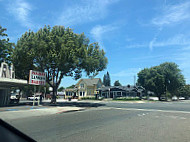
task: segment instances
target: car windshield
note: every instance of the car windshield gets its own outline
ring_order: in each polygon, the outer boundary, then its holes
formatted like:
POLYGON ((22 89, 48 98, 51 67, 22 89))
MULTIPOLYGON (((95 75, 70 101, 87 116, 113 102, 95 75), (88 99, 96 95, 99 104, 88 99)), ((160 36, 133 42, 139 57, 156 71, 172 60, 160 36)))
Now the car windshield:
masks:
POLYGON ((0 0, 0 114, 0 136, 4 136, 0 141, 22 141, 57 142, 67 141, 72 142, 149 142, 190 142, 190 104, 190 25, 190 0, 54 0, 0 0))

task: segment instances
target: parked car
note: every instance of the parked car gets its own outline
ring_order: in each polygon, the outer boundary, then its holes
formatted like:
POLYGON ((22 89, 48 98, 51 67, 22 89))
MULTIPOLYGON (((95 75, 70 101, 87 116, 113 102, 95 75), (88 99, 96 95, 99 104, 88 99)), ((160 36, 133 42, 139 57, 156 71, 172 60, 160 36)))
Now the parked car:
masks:
POLYGON ((40 99, 40 95, 36 95, 34 96, 35 95, 28 97, 28 100, 36 100, 40 99))
POLYGON ((179 97, 179 100, 185 100, 185 97, 179 97))
POLYGON ((10 101, 11 104, 15 103, 19 103, 19 95, 16 93, 12 93, 11 92, 10 101))
POLYGON ((167 99, 167 98, 163 96, 159 99, 162 101, 166 101, 167 99))
POLYGON ((173 96, 172 99, 172 101, 177 101, 179 99, 175 96, 173 96))
POLYGON ((158 101, 159 100, 158 97, 149 97, 149 100, 152 101, 158 101))

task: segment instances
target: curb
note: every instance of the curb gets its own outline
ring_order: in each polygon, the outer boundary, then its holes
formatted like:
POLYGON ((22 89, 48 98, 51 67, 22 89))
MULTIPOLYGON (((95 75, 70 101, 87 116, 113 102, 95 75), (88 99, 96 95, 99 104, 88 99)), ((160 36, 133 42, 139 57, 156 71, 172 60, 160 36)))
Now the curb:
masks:
POLYGON ((62 111, 56 113, 56 114, 69 113, 70 112, 83 111, 87 109, 80 109, 78 110, 74 110, 62 111))

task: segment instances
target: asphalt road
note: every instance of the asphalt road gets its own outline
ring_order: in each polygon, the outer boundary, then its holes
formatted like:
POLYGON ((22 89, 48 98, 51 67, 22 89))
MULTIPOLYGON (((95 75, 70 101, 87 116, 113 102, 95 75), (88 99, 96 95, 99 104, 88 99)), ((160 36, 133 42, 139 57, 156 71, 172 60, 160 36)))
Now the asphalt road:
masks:
POLYGON ((133 103, 132 104, 126 103, 109 102, 104 104, 99 107, 88 108, 87 110, 78 112, 64 113, 53 115, 25 118, 23 119, 9 120, 9 123, 38 141, 45 142, 64 142, 121 142, 186 142, 190 141, 190 103, 180 103, 176 102, 168 103, 145 103, 141 104, 133 103))
POLYGON ((160 102, 144 103, 128 103, 122 102, 124 103, 116 102, 107 102, 106 105, 108 107, 125 108, 131 108, 142 109, 163 110, 168 111, 166 110, 171 111, 169 110, 174 111, 189 111, 190 113, 190 102, 188 99, 187 101, 179 102, 160 102))

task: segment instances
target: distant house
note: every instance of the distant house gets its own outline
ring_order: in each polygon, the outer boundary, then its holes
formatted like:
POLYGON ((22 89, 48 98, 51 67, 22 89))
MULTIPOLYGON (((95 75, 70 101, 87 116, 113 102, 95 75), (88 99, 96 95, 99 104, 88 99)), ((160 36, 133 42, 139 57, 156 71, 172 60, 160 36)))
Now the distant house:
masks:
POLYGON ((65 89, 66 98, 70 96, 75 96, 81 98, 81 97, 94 96, 97 89, 100 89, 102 86, 102 82, 100 78, 93 78, 91 79, 80 79, 75 86, 75 88, 67 89, 65 89))
POLYGON ((114 86, 102 87, 98 89, 100 97, 101 96, 107 98, 125 97, 142 97, 145 90, 143 87, 139 86, 128 85, 126 86, 114 86))

